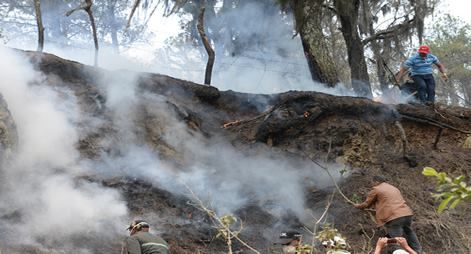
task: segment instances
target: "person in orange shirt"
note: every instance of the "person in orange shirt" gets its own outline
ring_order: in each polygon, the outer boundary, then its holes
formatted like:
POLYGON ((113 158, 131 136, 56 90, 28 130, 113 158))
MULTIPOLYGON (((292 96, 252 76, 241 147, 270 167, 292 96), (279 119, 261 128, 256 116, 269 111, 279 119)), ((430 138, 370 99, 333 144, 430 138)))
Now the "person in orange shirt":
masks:
POLYGON ((382 176, 373 176, 373 186, 374 186, 363 203, 353 205, 359 209, 364 209, 370 207, 374 207, 376 211, 376 221, 379 226, 384 226, 390 238, 399 237, 404 237, 412 248, 417 252, 421 252, 421 246, 415 233, 411 226, 413 214, 412 210, 406 203, 399 189, 386 182, 386 178, 382 176))

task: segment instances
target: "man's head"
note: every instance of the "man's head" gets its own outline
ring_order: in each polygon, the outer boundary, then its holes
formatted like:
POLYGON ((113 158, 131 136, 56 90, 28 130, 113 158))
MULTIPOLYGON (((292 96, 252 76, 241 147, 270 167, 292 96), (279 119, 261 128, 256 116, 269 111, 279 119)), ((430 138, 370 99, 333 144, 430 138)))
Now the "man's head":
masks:
POLYGON ((425 57, 430 53, 430 50, 429 46, 425 45, 421 45, 418 50, 418 54, 419 52, 420 56, 425 57))
POLYGON ((134 220, 127 229, 128 230, 130 231, 130 235, 132 235, 140 231, 145 231, 145 232, 149 231, 150 226, 149 225, 146 221, 142 220, 134 220))
POLYGON ((372 181, 372 185, 375 186, 380 184, 384 182, 387 182, 387 178, 385 176, 381 175, 375 175, 374 177, 373 175, 372 181))

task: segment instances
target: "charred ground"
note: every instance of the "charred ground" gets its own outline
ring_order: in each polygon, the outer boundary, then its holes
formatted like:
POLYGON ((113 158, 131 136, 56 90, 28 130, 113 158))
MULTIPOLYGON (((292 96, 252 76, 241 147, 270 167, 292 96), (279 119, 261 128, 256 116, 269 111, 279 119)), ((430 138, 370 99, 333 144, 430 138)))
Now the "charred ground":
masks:
MULTIPOLYGON (((190 132, 208 139, 216 137, 242 150, 255 152, 264 149, 295 159, 303 160, 308 156, 322 162, 340 162, 347 165, 347 176, 339 183, 342 190, 348 197, 357 196, 364 198, 369 188, 369 182, 373 175, 382 174, 401 190, 416 214, 414 225, 426 253, 471 253, 471 225, 468 220, 471 209, 470 204, 462 204, 455 210, 439 215, 435 212, 436 203, 430 194, 434 187, 434 182, 421 175, 421 169, 427 165, 454 175, 465 175, 469 181, 471 165, 471 149, 462 147, 471 130, 471 109, 439 105, 428 107, 417 105, 387 105, 362 98, 334 96, 320 93, 292 91, 274 95, 258 95, 224 91, 158 74, 141 74, 139 80, 139 94, 160 94, 190 132)), ((171 245, 172 253, 227 253, 224 242, 214 237, 217 233, 207 215, 195 207, 188 204, 189 198, 174 194, 142 180, 123 177, 110 179, 99 176, 83 176, 89 181, 93 181, 120 190, 127 201, 129 210, 136 216, 147 216, 151 222, 157 224, 163 236, 171 245)), ((51 86, 65 86, 72 90, 77 97, 83 112, 110 120, 104 104, 106 96, 96 83, 108 71, 97 69, 62 59, 52 55, 25 52, 37 69, 45 75, 46 83, 51 86)), ((368 213, 354 209, 340 195, 336 195, 327 219, 347 238, 355 253, 368 253, 377 238, 383 233, 376 227, 368 213)), ((178 148, 164 142, 161 137, 166 130, 152 108, 142 106, 137 122, 139 135, 162 159, 174 164, 177 171, 188 163, 185 156, 178 148)), ((275 248, 272 242, 266 239, 266 229, 281 221, 254 204, 240 209, 237 214, 245 222, 247 230, 242 232, 241 238, 264 253, 273 253, 275 248)), ((81 139, 77 146, 83 157, 94 159, 101 153, 114 153, 112 145, 106 147, 100 141, 106 137, 116 135, 117 131, 111 120, 81 139)), ((323 211, 332 189, 321 190, 313 186, 304 192, 308 206, 313 210, 323 211)), ((98 253, 119 252, 120 246, 119 239, 110 239, 106 244, 88 239, 79 239, 76 243, 85 242, 98 253)), ((15 246, 10 246, 6 253, 49 253, 44 251, 15 246)), ((292 218, 282 218, 284 224, 296 228, 301 228, 301 222, 292 218)), ((247 253, 251 253, 237 242, 234 249, 247 253)))

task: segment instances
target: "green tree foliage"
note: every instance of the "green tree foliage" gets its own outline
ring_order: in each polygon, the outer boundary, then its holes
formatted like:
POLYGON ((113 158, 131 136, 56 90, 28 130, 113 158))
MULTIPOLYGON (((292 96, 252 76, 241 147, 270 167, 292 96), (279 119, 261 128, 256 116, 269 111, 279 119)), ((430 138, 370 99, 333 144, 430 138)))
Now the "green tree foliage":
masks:
POLYGON ((429 177, 433 177, 437 180, 437 184, 435 192, 433 195, 440 203, 437 209, 438 213, 442 213, 446 208, 453 209, 462 201, 471 201, 471 186, 468 186, 466 182, 464 182, 464 176, 461 176, 454 178, 449 177, 445 172, 438 172, 433 168, 429 167, 425 167, 422 172, 422 174, 429 177))
POLYGON ((449 82, 445 82, 441 81, 437 87, 438 98, 444 103, 458 105, 471 105, 471 26, 467 24, 455 17, 448 15, 437 21, 432 28, 432 36, 427 38, 427 42, 431 47, 433 54, 437 55, 448 71, 449 82))

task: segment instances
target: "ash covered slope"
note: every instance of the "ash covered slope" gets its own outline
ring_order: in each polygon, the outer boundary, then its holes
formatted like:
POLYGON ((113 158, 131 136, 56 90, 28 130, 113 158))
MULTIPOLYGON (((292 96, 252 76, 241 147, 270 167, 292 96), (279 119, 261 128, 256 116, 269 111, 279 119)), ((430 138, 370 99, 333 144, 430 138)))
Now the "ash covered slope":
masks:
MULTIPOLYGON (((59 233, 65 230, 68 234, 53 234, 46 230, 36 230, 32 233, 25 232, 29 241, 13 241, 8 237, 0 237, 3 252, 77 253, 77 248, 86 253, 119 252, 119 242, 126 233, 118 230, 131 217, 146 217, 171 244, 174 253, 226 253, 224 242, 213 239, 216 232, 206 215, 188 202, 195 201, 186 188, 190 188, 197 196, 220 214, 235 213, 244 221, 245 228, 240 237, 264 253, 274 253, 277 247, 272 245, 280 231, 312 224, 312 215, 320 215, 332 190, 332 183, 325 173, 305 157, 310 156, 325 162, 347 196, 364 195, 369 188, 364 184, 375 174, 383 174, 391 178, 391 182, 400 188, 416 213, 416 228, 425 250, 429 253, 443 252, 468 253, 471 229, 465 216, 470 210, 469 204, 439 217, 433 212, 435 204, 429 193, 434 183, 419 175, 422 166, 430 166, 455 174, 470 175, 471 161, 470 150, 462 147, 467 131, 471 130, 471 110, 462 108, 430 108, 408 105, 388 106, 361 98, 339 97, 313 92, 291 92, 275 95, 256 95, 227 92, 161 75, 99 70, 50 55, 25 52, 35 69, 41 73, 36 85, 48 87, 64 101, 54 105, 77 105, 77 116, 72 119, 71 127, 76 133, 74 148, 79 152, 72 163, 58 164, 46 177, 65 175, 74 181, 69 187, 89 195, 109 191, 113 197, 119 192, 120 198, 102 197, 114 206, 100 208, 104 210, 127 208, 125 212, 93 215, 98 211, 75 211, 75 219, 85 224, 102 223, 100 216, 109 216, 112 230, 97 228, 91 230, 67 225, 77 230, 70 232, 58 225, 54 229, 59 233), (408 142, 407 151, 403 152, 403 142, 396 122, 402 123, 408 142), (349 173, 342 178, 338 170, 346 168, 349 173), (437 143, 438 126, 444 128, 437 143), (99 191, 90 191, 90 184, 99 191)), ((327 218, 345 235, 357 253, 367 253, 365 242, 375 232, 371 245, 379 233, 366 213, 353 209, 337 195, 327 218)), ((25 205, 13 204, 9 210, 2 206, 1 225, 15 222, 27 230, 40 225, 40 216, 31 221, 25 205)), ((54 192, 43 191, 45 203, 38 212, 54 210, 54 192)), ((94 202, 84 202, 82 206, 91 206, 94 202)), ((235 243, 234 249, 245 249, 235 243)))

